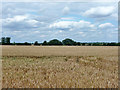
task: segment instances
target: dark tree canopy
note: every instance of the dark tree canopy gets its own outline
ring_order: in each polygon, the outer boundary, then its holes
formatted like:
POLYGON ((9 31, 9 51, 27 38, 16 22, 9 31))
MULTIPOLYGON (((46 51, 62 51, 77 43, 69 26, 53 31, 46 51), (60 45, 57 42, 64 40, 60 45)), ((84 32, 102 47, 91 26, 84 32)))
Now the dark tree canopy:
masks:
POLYGON ((48 45, 62 45, 62 42, 56 39, 54 39, 50 41, 49 40, 48 45))
POLYGON ((38 41, 35 41, 34 45, 39 45, 38 41))
POLYGON ((24 42, 24 45, 32 45, 30 43, 26 42, 24 42))
POLYGON ((62 41, 63 45, 76 45, 76 42, 71 39, 67 39, 69 38, 66 39, 62 41))
POLYGON ((48 45, 47 41, 45 41, 41 44, 44 45, 48 45))
POLYGON ((29 45, 27 46, 32 45, 33 45, 33 44, 37 46, 42 45, 63 45, 76 46, 76 45, 79 46, 120 46, 120 42, 77 42, 71 39, 67 38, 62 41, 62 42, 56 39, 50 40, 49 42, 45 41, 42 43, 38 43, 38 41, 36 41, 33 43, 26 42, 22 43, 17 43, 15 42, 11 43, 10 40, 12 38, 8 37, 1 37, 1 40, 0 45, 27 45, 25 46, 29 45))

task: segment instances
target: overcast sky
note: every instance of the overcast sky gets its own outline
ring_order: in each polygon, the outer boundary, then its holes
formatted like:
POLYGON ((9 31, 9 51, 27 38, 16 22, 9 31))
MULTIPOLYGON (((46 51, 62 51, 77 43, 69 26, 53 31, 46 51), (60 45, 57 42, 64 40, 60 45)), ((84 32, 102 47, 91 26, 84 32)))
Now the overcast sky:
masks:
POLYGON ((70 38, 76 41, 85 42, 113 42, 113 41, 117 42, 118 40, 118 3, 116 2, 111 2, 113 3, 107 2, 88 2, 90 3, 84 2, 65 2, 53 2, 55 3, 47 2, 39 2, 35 3, 31 2, 14 2, 10 3, 6 2, 2 2, 2 36, 8 37, 7 36, 11 37, 11 42, 33 42, 35 41, 42 42, 46 40, 48 41, 52 39, 57 39, 62 40, 66 38, 70 38))

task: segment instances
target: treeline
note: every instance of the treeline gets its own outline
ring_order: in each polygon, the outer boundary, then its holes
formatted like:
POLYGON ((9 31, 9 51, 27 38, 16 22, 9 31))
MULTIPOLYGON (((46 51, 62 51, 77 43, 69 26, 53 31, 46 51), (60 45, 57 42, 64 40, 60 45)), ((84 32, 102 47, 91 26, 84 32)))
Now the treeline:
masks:
POLYGON ((41 45, 46 46, 50 46, 54 45, 59 46, 65 45, 66 46, 120 46, 120 43, 113 42, 109 43, 103 42, 99 42, 87 43, 77 42, 71 39, 67 39, 69 38, 66 39, 62 41, 60 41, 56 39, 50 40, 49 42, 45 41, 42 43, 38 43, 40 42, 36 41, 33 43, 27 43, 29 42, 21 43, 14 43, 16 42, 12 43, 0 43, 0 44, 5 45, 33 45, 40 46, 41 45))

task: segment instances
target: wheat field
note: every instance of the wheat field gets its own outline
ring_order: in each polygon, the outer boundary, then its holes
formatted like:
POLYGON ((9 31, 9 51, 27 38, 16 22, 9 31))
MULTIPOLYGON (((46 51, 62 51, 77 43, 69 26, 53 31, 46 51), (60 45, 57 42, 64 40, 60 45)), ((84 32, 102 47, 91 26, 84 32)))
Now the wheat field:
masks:
POLYGON ((118 47, 114 46, 2 46, 2 87, 5 88, 118 88, 118 47))

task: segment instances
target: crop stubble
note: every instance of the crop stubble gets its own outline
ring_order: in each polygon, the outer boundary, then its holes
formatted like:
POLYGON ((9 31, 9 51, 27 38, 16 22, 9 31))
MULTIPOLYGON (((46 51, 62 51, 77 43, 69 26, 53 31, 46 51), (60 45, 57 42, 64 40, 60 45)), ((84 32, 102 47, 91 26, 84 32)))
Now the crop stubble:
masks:
POLYGON ((100 88, 117 88, 118 86, 118 47, 110 46, 3 46, 2 48, 2 52, 3 72, 3 81, 2 79, 3 84, 2 87, 5 88, 56 88, 100 88))

